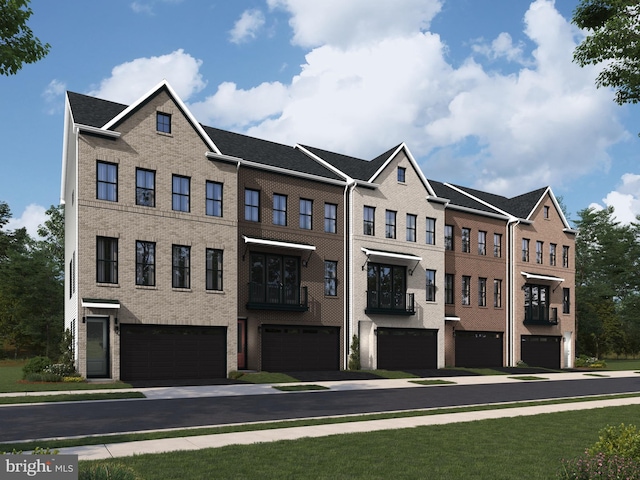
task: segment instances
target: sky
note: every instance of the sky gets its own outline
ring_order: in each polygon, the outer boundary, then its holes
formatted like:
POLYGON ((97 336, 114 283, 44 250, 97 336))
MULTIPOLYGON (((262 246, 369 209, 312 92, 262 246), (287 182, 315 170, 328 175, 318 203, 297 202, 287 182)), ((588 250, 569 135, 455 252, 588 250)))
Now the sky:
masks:
POLYGON ((32 235, 44 220, 47 207, 59 204, 65 93, 69 90, 129 105, 166 78, 200 123, 290 145, 308 145, 369 160, 404 141, 427 178, 512 197, 548 185, 564 204, 572 221, 583 208, 613 206, 621 224, 633 221, 640 210, 640 105, 616 105, 613 90, 594 87, 600 66, 582 68, 571 61, 574 48, 586 35, 569 21, 579 0, 233 0, 64 0, 31 0, 30 27, 36 36, 52 46, 49 55, 38 63, 26 65, 15 76, 0 76, 0 118, 2 169, 0 176, 0 200, 9 204, 13 217, 8 230, 25 226, 32 235))

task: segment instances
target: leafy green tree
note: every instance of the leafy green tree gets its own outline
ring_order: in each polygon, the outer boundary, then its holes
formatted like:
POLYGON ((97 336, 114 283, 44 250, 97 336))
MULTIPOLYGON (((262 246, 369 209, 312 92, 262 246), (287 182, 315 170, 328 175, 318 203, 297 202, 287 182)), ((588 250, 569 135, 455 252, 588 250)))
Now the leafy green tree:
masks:
POLYGON ((45 57, 51 48, 49 44, 42 44, 26 24, 33 12, 29 6, 29 0, 0 0, 0 75, 14 75, 21 69, 24 63, 33 63, 45 57))
POLYGON ((42 239, 39 243, 39 248, 47 253, 53 262, 58 271, 59 278, 63 278, 65 268, 64 249, 64 205, 52 206, 46 212, 48 217, 44 224, 39 226, 37 232, 42 239))
POLYGON ((615 101, 621 105, 625 103, 636 103, 640 101, 640 7, 637 0, 581 0, 574 12, 572 21, 577 26, 588 31, 588 36, 574 49, 574 61, 583 67, 587 65, 605 63, 606 65, 596 79, 596 86, 601 87, 613 87, 616 91, 615 101))

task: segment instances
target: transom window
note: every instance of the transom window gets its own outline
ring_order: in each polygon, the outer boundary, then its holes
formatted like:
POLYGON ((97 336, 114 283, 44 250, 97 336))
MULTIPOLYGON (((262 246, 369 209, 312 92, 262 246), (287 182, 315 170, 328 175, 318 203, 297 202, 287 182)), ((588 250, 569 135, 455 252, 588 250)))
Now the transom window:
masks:
POLYGON ((385 215, 385 238, 396 239, 396 211, 386 210, 385 215))
POLYGON ((313 226, 313 201, 308 199, 300 199, 300 214, 299 225, 301 229, 311 230, 313 226))
POLYGON ((210 216, 221 217, 223 216, 223 184, 218 182, 208 181, 206 183, 206 215, 210 216))
POLYGON ((155 207, 155 171, 138 168, 136 170, 136 204, 138 205, 150 207, 155 207))
POLYGON ((136 241, 136 285, 147 286, 155 286, 156 282, 155 268, 156 262, 156 242, 136 241))
POLYGON ((190 178, 188 177, 177 175, 173 175, 172 182, 172 209, 175 211, 190 212, 190 178))
POLYGON ((209 290, 222 291, 223 259, 223 251, 218 249, 206 249, 206 289, 209 290))
POLYGON ((260 192, 257 190, 249 189, 245 189, 245 220, 255 222, 259 222, 260 220, 259 214, 260 208, 260 192))
POLYGON ((103 283, 118 284, 118 239, 109 237, 97 237, 97 247, 96 258, 97 262, 96 269, 96 279, 98 283, 103 283))
POLYGON ((375 208, 370 206, 364 206, 363 217, 363 234, 366 235, 371 235, 371 236, 375 235, 375 208))
POLYGON ((412 242, 416 242, 416 227, 417 219, 416 215, 407 214, 406 219, 406 240, 412 242))
POLYGON ((325 203, 325 214, 324 218, 325 228, 325 232, 330 233, 337 233, 337 204, 325 203))
POLYGON ((173 245, 172 248, 172 288, 183 288, 187 289, 190 288, 190 252, 191 248, 189 246, 173 245))
POLYGON ((170 134, 171 132, 171 115, 166 113, 158 112, 156 114, 156 129, 158 132, 170 134))
POLYGON ((277 225, 286 226, 287 224, 287 196, 279 194, 274 194, 273 199, 273 224, 277 225))
POLYGON ((97 188, 96 199, 116 202, 118 201, 117 192, 118 172, 118 168, 116 164, 99 161, 97 163, 97 188))

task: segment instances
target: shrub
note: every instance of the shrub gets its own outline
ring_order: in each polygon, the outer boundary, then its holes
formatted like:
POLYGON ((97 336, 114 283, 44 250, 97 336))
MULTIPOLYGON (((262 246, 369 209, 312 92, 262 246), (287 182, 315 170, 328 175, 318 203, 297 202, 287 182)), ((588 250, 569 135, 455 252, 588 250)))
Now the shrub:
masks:
POLYGON ((231 379, 236 380, 240 378, 244 375, 244 373, 237 371, 231 371, 230 373, 229 371, 228 378, 231 379))
POLYGON ((608 456, 602 453, 591 454, 587 452, 582 456, 568 461, 563 460, 561 469, 557 476, 561 480, 580 480, 603 479, 611 480, 634 479, 640 478, 640 463, 633 459, 614 455, 608 456))
POLYGON ((576 358, 575 363, 575 367, 598 368, 605 368, 607 363, 603 360, 599 360, 595 357, 590 357, 583 354, 576 358))
POLYGON ((63 382, 70 383, 80 383, 85 382, 85 378, 81 377, 79 374, 75 376, 64 376, 62 379, 63 382))
POLYGON ((29 382, 62 382, 62 376, 51 373, 45 372, 41 372, 39 373, 31 373, 25 376, 25 380, 29 382))
POLYGON ((528 367, 528 364, 525 362, 521 360, 519 360, 516 362, 516 366, 519 367, 524 368, 528 367))
POLYGON ((606 456, 618 456, 633 459, 640 462, 640 431, 633 425, 628 425, 622 424, 616 427, 610 425, 599 432, 599 441, 588 450, 589 454, 594 455, 600 452, 606 456))
POLYGON ((358 336, 354 334, 352 338, 351 351, 348 362, 348 370, 360 370, 361 368, 360 356, 359 345, 359 341, 358 336))
POLYGON ((31 358, 24 366, 23 369, 23 378, 26 379, 28 375, 33 374, 37 374, 43 372, 52 362, 48 357, 40 356, 31 358))
POLYGON ((46 367, 43 371, 45 373, 49 373, 61 376, 62 377, 67 376, 71 377, 72 376, 76 376, 75 368, 71 365, 60 363, 55 363, 57 364, 52 364, 46 367))
POLYGON ((136 480, 140 478, 130 467, 117 463, 100 463, 85 467, 81 466, 79 470, 78 480, 136 480))

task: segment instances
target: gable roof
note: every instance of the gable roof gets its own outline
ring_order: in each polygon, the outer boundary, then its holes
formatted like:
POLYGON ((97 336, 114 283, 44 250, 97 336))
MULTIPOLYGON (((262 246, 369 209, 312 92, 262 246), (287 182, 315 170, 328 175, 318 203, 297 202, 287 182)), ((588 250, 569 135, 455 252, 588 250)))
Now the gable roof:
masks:
POLYGON ((126 105, 121 104, 73 92, 66 92, 73 117, 75 123, 89 126, 97 128, 101 128, 108 122, 127 108, 126 105))
POLYGON ((471 210, 476 212, 489 214, 492 215, 500 215, 500 213, 494 208, 476 200, 472 197, 463 193, 459 190, 454 188, 448 184, 429 179, 429 182, 438 197, 444 198, 450 200, 448 207, 458 207, 463 210, 471 210))

